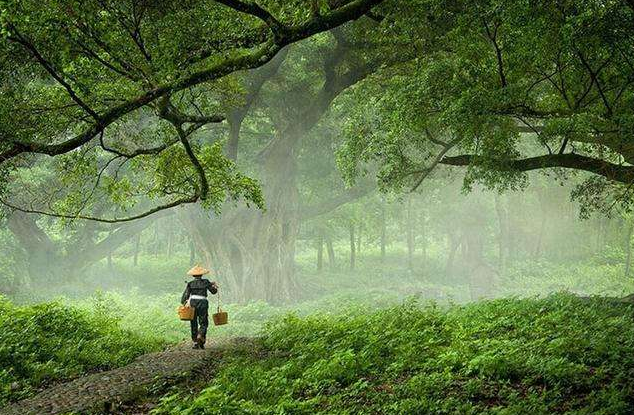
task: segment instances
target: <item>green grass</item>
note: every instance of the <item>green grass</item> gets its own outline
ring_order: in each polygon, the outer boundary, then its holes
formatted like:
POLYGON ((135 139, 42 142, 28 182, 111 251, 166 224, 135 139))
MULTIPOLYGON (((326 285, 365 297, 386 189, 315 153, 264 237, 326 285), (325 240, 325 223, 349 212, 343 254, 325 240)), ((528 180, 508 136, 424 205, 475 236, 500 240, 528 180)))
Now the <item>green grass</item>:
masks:
MULTIPOLYGON (((82 300, 66 300, 89 313, 97 312, 106 316, 115 316, 122 328, 142 335, 147 338, 158 337, 170 343, 176 343, 190 339, 190 328, 189 322, 179 321, 176 310, 180 300, 180 293, 161 295, 144 295, 135 290, 125 293, 114 291, 96 293, 92 296, 82 300)), ((281 314, 281 309, 262 302, 258 302, 245 305, 223 304, 223 309, 230 313, 230 325, 214 327, 210 317, 209 339, 237 336, 246 336, 256 334, 261 328, 263 323, 273 316, 281 314)), ((214 305, 215 297, 211 297, 210 314, 215 312, 214 305)))
POLYGON ((214 380, 196 396, 174 395, 165 398, 155 414, 508 414, 631 414, 634 409, 634 306, 600 298, 583 299, 570 294, 557 294, 541 299, 504 299, 447 308, 420 305, 413 301, 372 313, 356 310, 340 315, 316 314, 305 317, 288 315, 275 321, 264 330, 261 353, 228 356, 214 380))
POLYGON ((623 265, 606 262, 594 263, 590 261, 583 263, 577 262, 566 264, 559 264, 542 261, 535 260, 531 261, 518 261, 505 271, 496 290, 498 295, 504 296, 513 295, 542 295, 546 293, 565 290, 583 295, 591 295, 614 296, 622 297, 634 292, 634 276, 624 276, 623 265))
MULTIPOLYGON (((619 413, 625 394, 631 392, 632 363, 624 352, 626 345, 632 348, 632 322, 632 309, 600 298, 584 301, 570 295, 556 295, 541 299, 508 299, 448 308, 452 302, 460 304, 469 300, 466 281, 445 278, 441 261, 416 259, 414 270, 408 270, 403 255, 389 255, 384 262, 378 252, 367 250, 354 271, 345 270, 342 254, 338 269, 315 272, 313 256, 298 257, 298 279, 307 292, 297 303, 275 306, 262 302, 223 305, 230 317, 230 325, 210 328, 209 338, 265 335, 264 348, 271 357, 262 361, 233 355, 222 376, 197 398, 208 413, 476 413, 494 413, 551 412, 600 413, 599 406, 604 404, 606 414, 619 413), (585 343, 588 356, 605 349, 614 356, 601 364, 585 362, 583 356, 572 359, 568 353, 585 343), (259 395, 250 396, 248 389, 275 392, 265 403, 259 395), (421 304, 396 305, 411 297, 420 298, 421 304), (431 308, 422 303, 436 297, 442 306, 431 308), (217 404, 206 404, 217 393, 217 404), (559 370, 562 385, 554 381, 559 370), (551 349, 559 347, 562 354, 556 355, 551 349), (263 329, 270 319, 277 323, 263 329), (623 359, 622 369, 614 362, 623 359)), ((175 310, 183 287, 182 258, 164 262, 156 258, 142 257, 138 268, 127 262, 118 262, 112 275, 103 266, 69 291, 60 286, 55 294, 66 294, 53 303, 19 306, 0 298, 0 403, 28 396, 38 387, 93 371, 125 365, 135 357, 169 344, 189 339, 189 323, 178 321, 175 310)), ((634 278, 625 278, 619 258, 611 263, 602 257, 581 263, 516 262, 502 272, 493 290, 492 296, 543 296, 556 290, 618 297, 634 291, 634 278)), ((165 403, 164 412, 203 411, 183 398, 173 397, 165 403)), ((20 300, 37 303, 53 293, 25 292, 20 300)))
POLYGON ((90 312, 74 307, 65 306, 56 302, 27 306, 17 306, 0 296, 0 407, 8 401, 23 398, 32 394, 36 388, 54 381, 70 378, 94 370, 104 370, 125 365, 138 356, 161 348, 166 343, 161 337, 148 337, 132 331, 123 329, 115 316, 94 311, 90 312))
MULTIPOLYGON (((456 267, 458 272, 452 275, 445 275, 445 259, 440 255, 430 256, 424 259, 419 253, 414 257, 413 268, 408 270, 406 252, 393 247, 384 260, 377 249, 366 249, 361 257, 357 257, 357 268, 353 271, 347 270, 346 251, 339 252, 337 269, 331 270, 326 267, 320 274, 316 271, 314 255, 304 253, 296 258, 299 283, 309 291, 308 299, 314 299, 335 293, 349 293, 372 292, 402 300, 412 296, 459 303, 471 301, 467 276, 472 270, 457 262, 456 267)), ((495 280, 491 282, 491 297, 528 296, 543 296, 553 292, 568 291, 583 295, 624 296, 634 292, 634 276, 624 277, 624 267, 621 259, 598 255, 583 261, 555 262, 540 259, 516 260, 503 269, 497 267, 495 257, 488 260, 494 272, 495 280)))
MULTIPOLYGON (((391 298, 397 302, 412 296, 461 303, 471 301, 468 277, 472 270, 457 262, 455 274, 446 275, 444 256, 429 248, 426 259, 417 250, 412 269, 408 269, 406 253, 398 246, 393 246, 384 259, 376 248, 367 247, 357 259, 356 270, 348 270, 346 248, 337 247, 337 266, 332 270, 326 265, 322 272, 316 272, 315 250, 306 249, 299 251, 296 260, 296 276, 300 291, 294 294, 295 303, 287 306, 296 307, 343 295, 361 300, 372 297, 391 298)), ((141 255, 137 266, 133 265, 131 258, 115 258, 113 267, 109 268, 105 261, 95 264, 79 280, 60 283, 43 291, 23 290, 12 294, 12 298, 24 302, 39 302, 62 296, 73 301, 85 299, 97 292, 117 292, 131 294, 130 302, 139 300, 151 309, 156 308, 149 303, 161 304, 171 314, 189 278, 184 275, 189 261, 189 256, 180 253, 172 256, 141 255), (137 291, 143 292, 143 296, 135 295, 137 291)), ((585 295, 621 296, 634 292, 634 277, 623 275, 622 251, 610 252, 578 261, 556 263, 543 260, 515 260, 503 269, 496 268, 496 258, 489 258, 495 280, 490 283, 492 297, 547 295, 552 292, 569 291, 585 295)), ((211 279, 218 279, 221 285, 225 283, 222 276, 211 275, 211 279)), ((223 300, 231 302, 230 293, 225 293, 223 300)))
MULTIPOLYGON (((71 304, 89 314, 94 314, 116 319, 120 327, 148 338, 157 337, 171 343, 189 340, 189 323, 181 321, 177 318, 176 310, 181 294, 153 296, 144 295, 133 289, 130 293, 123 293, 115 291, 99 292, 83 300, 64 299, 60 297, 57 301, 71 304)), ((317 312, 324 313, 339 313, 345 310, 354 309, 367 311, 396 304, 399 297, 381 292, 357 292, 356 296, 349 292, 329 295, 310 301, 282 306, 275 306, 262 301, 258 301, 245 304, 223 304, 222 308, 229 313, 230 324, 223 326, 211 326, 208 335, 209 339, 242 336, 253 336, 258 334, 267 321, 290 312, 305 315, 317 312)), ((216 296, 210 296, 210 314, 214 312, 216 296)))

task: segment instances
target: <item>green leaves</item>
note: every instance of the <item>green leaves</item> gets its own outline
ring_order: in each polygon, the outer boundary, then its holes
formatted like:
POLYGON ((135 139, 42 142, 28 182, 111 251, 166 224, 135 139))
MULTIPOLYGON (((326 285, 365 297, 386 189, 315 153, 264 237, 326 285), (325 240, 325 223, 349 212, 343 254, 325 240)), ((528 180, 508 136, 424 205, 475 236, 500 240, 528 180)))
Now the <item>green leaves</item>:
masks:
POLYGON ((508 167, 508 161, 540 154, 576 152, 617 164, 623 159, 631 161, 627 143, 630 139, 633 91, 631 81, 633 68, 627 56, 634 43, 634 13, 624 2, 600 2, 573 0, 560 3, 483 0, 465 4, 442 1, 418 1, 407 5, 417 11, 405 13, 395 5, 386 6, 386 21, 393 22, 395 30, 383 34, 402 55, 413 54, 404 63, 381 70, 349 99, 345 111, 350 114, 339 153, 339 164, 348 180, 375 171, 381 187, 398 191, 409 188, 435 166, 433 157, 441 153, 437 141, 459 140, 448 155, 467 153, 474 156, 464 184, 467 189, 477 182, 499 190, 525 187, 527 177, 508 167))
MULTIPOLYGON (((204 169, 209 185, 208 199, 201 201, 204 207, 219 213, 223 203, 230 200, 253 205, 261 209, 265 206, 261 190, 257 181, 241 174, 233 162, 223 155, 223 142, 217 142, 213 144, 201 146, 194 144, 194 149, 204 169)), ((199 185, 196 172, 182 146, 176 144, 160 154, 157 158, 151 157, 143 157, 135 161, 134 168, 143 173, 144 183, 149 177, 151 185, 148 191, 148 196, 156 198, 166 195, 188 195, 195 194, 198 190, 199 185)))
POLYGON ((30 395, 43 382, 53 381, 75 376, 95 368, 112 368, 127 364, 139 355, 159 349, 164 343, 156 338, 146 338, 121 328, 118 320, 109 315, 96 313, 92 314, 76 308, 67 307, 57 303, 45 303, 33 306, 17 306, 0 296, 0 368, 0 403, 4 404, 9 399, 19 399, 30 395), (9 387, 15 381, 18 385, 17 389, 9 387))
POLYGON ((453 413, 526 413, 534 409, 544 413, 559 413, 563 407, 570 411, 593 411, 608 407, 617 410, 628 406, 627 394, 633 387, 627 375, 634 367, 630 349, 634 340, 631 306, 606 301, 599 298, 586 300, 567 294, 557 294, 544 299, 513 299, 497 300, 441 310, 410 303, 369 314, 351 312, 337 315, 318 314, 303 318, 288 315, 267 328, 264 343, 269 357, 243 357, 229 360, 205 389, 192 401, 190 397, 168 398, 155 413, 196 413, 209 414, 232 413, 362 413, 366 414, 453 413))

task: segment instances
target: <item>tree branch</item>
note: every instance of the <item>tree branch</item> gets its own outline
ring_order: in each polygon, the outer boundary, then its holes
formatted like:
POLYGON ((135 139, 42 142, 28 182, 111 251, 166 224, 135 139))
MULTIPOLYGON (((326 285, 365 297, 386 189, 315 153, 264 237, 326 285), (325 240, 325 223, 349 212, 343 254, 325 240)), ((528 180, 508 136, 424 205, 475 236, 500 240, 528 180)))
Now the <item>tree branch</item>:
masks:
MULTIPOLYGON (((565 154, 550 154, 522 159, 510 160, 502 160, 496 161, 493 165, 495 170, 503 172, 521 171, 522 172, 555 167, 586 171, 592 173, 605 177, 610 180, 628 184, 634 182, 634 166, 614 164, 600 159, 572 153, 565 154)), ((460 155, 458 156, 444 157, 439 163, 454 166, 464 166, 477 165, 480 157, 476 155, 460 155)), ((487 162, 487 166, 491 165, 487 162)))
POLYGON ((191 162, 196 170, 200 180, 199 187, 197 194, 199 198, 203 201, 207 199, 209 188, 207 177, 203 167, 193 151, 186 134, 180 125, 174 127, 176 127, 181 142, 191 162))
POLYGON ((242 13, 248 14, 258 18, 264 22, 269 27, 276 37, 284 30, 284 26, 269 12, 254 2, 248 3, 238 0, 215 0, 215 1, 242 13))
POLYGON ((329 30, 339 26, 349 21, 355 20, 366 14, 375 6, 383 2, 383 0, 354 0, 324 15, 315 16, 314 18, 304 24, 295 27, 289 28, 286 36, 283 40, 288 44, 293 43, 306 37, 305 33, 316 33, 329 30))
POLYGON ((108 152, 127 159, 131 159, 143 155, 152 155, 159 154, 163 151, 180 141, 178 137, 162 145, 150 148, 140 148, 128 153, 109 147, 105 143, 102 132, 100 136, 100 147, 104 150, 108 152))
POLYGON ((89 126, 85 131, 70 139, 61 143, 49 145, 38 143, 31 143, 15 142, 6 150, 0 153, 0 164, 24 153, 34 153, 45 154, 53 156, 69 152, 89 142, 107 127, 125 115, 146 105, 161 97, 180 91, 199 84, 220 78, 236 71, 255 68, 263 65, 273 58, 284 46, 309 37, 317 33, 329 30, 349 21, 361 17, 373 7, 379 4, 384 0, 355 0, 325 15, 316 17, 303 24, 290 28, 285 36, 267 41, 258 48, 250 53, 238 55, 213 65, 206 69, 198 71, 157 87, 114 107, 102 114, 99 121, 89 126))
POLYGON ((384 21, 385 20, 385 16, 379 14, 371 11, 368 11, 366 14, 367 17, 371 19, 377 23, 380 23, 384 21))
POLYGON ((317 205, 307 206, 302 207, 300 211, 300 220, 306 220, 311 219, 328 213, 338 208, 343 205, 363 197, 370 193, 376 189, 376 183, 372 182, 370 185, 356 186, 337 196, 323 202, 317 205))
POLYGON ((198 201, 198 196, 194 195, 195 196, 184 197, 156 207, 139 214, 127 217, 116 218, 103 218, 86 215, 69 215, 53 212, 49 212, 36 209, 31 209, 18 206, 0 198, 0 203, 10 208, 24 213, 39 214, 52 217, 75 220, 80 219, 106 223, 117 223, 128 222, 147 217, 161 211, 169 209, 181 205, 194 203, 198 201))
POLYGON ((92 117, 98 122, 101 120, 97 113, 90 108, 76 93, 70 85, 53 67, 51 63, 46 60, 40 53, 35 46, 24 37, 20 33, 10 22, 7 27, 14 33, 16 37, 10 37, 8 38, 20 44, 27 49, 43 68, 65 89, 70 97, 74 101, 92 117))
POLYGON ((243 121, 249 111, 256 100, 264 84, 276 74, 288 55, 289 48, 284 48, 267 64, 255 71, 253 77, 248 84, 247 93, 241 106, 230 110, 228 118, 229 130, 229 139, 226 146, 226 153, 228 158, 236 163, 238 156, 238 148, 243 121))
POLYGON ((610 104, 599 81, 598 76, 601 71, 610 61, 610 59, 606 60, 595 72, 592 68, 581 52, 577 51, 580 60, 589 73, 591 80, 591 86, 593 82, 597 89, 597 90, 606 109, 606 114, 607 118, 611 118, 613 112, 610 104))
POLYGON ((139 220, 124 226, 120 226, 110 233, 103 239, 98 242, 86 243, 76 245, 74 250, 70 250, 68 254, 72 262, 78 265, 79 269, 88 264, 96 262, 104 258, 111 252, 135 236, 141 233, 152 224, 156 220, 170 215, 173 213, 168 211, 163 211, 143 220, 139 220))
POLYGON ((411 187, 410 193, 416 191, 437 165, 441 162, 448 151, 461 141, 457 138, 442 145, 442 149, 439 154, 435 157, 431 165, 420 172, 421 174, 416 182, 412 188, 411 187))
MULTIPOLYGON (((160 116, 171 123, 176 130, 181 143, 183 146, 189 159, 196 170, 199 177, 199 185, 196 194, 201 200, 206 200, 208 195, 209 188, 208 181, 206 174, 202 165, 195 154, 188 140, 191 131, 187 131, 183 130, 182 126, 185 121, 182 120, 181 115, 170 102, 168 96, 160 103, 160 116)), ((203 124, 195 124, 202 126, 203 124)))
POLYGON ((212 115, 208 116, 200 115, 190 115, 181 112, 168 101, 167 101, 160 106, 160 111, 159 116, 167 116, 167 119, 179 125, 186 123, 202 124, 217 123, 223 122, 227 118, 223 115, 212 115))
POLYGON ((498 43, 497 37, 499 25, 497 22, 494 26, 493 34, 491 31, 487 22, 483 21, 487 36, 491 42, 494 48, 496 55, 498 72, 502 88, 504 88, 507 86, 507 82, 504 70, 504 66, 503 62, 502 51, 498 43))

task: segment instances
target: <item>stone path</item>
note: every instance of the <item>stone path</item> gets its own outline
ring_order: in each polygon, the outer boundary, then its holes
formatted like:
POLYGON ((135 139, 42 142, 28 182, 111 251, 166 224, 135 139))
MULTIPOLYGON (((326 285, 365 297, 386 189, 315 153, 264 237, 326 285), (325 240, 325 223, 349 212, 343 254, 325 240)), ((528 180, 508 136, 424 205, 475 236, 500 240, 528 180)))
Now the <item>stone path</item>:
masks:
POLYGON ((219 350, 238 342, 240 339, 220 341, 216 340, 204 350, 192 350, 190 343, 174 346, 164 351, 143 355, 127 366, 109 371, 92 374, 49 388, 32 397, 0 409, 0 415, 35 415, 77 413, 82 414, 107 412, 118 407, 120 403, 128 401, 142 395, 147 388, 167 379, 177 379, 201 368, 219 350))

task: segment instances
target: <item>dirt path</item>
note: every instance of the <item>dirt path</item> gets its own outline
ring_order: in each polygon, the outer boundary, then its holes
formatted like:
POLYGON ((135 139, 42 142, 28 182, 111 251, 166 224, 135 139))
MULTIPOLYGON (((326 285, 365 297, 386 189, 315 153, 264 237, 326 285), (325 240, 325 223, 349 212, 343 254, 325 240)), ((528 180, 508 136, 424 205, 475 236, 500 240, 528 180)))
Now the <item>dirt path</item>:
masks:
POLYGON ((129 401, 141 396, 154 385, 168 381, 174 381, 203 367, 215 354, 237 343, 242 343, 244 339, 232 339, 230 340, 216 341, 204 350, 193 350, 189 343, 174 346, 164 351, 141 356, 127 366, 109 371, 92 374, 49 388, 32 397, 13 404, 0 410, 0 415, 27 415, 62 414, 73 412, 82 414, 109 412, 116 409, 121 403, 129 401))

